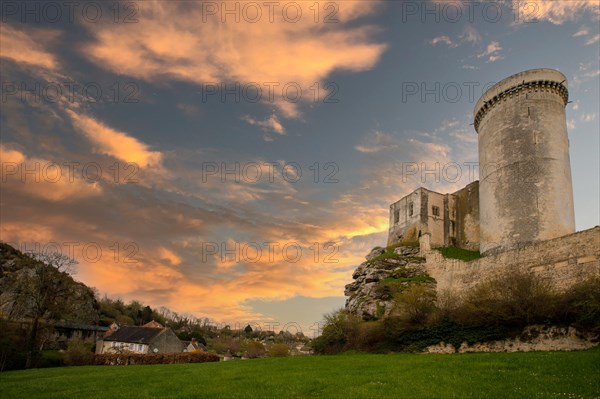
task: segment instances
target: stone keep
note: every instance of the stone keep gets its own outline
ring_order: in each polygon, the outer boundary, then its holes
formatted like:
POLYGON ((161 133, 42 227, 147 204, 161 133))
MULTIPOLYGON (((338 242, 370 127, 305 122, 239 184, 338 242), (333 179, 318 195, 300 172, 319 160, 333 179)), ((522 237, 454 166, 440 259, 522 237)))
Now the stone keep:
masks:
POLYGON ((513 75, 496 84, 486 91, 476 104, 474 111, 474 126, 478 134, 480 170, 479 197, 480 237, 480 249, 482 253, 520 247, 525 244, 551 239, 575 232, 574 209, 565 108, 568 98, 566 77, 558 71, 549 69, 535 69, 513 75))

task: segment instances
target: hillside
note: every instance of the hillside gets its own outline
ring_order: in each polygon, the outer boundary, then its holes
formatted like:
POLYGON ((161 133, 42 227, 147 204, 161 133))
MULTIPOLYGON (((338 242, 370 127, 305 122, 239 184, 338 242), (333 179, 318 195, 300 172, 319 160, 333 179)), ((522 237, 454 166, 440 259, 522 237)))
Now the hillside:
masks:
POLYGON ((69 272, 73 264, 68 258, 53 254, 40 255, 37 259, 22 252, 5 243, 0 243, 0 316, 17 320, 43 319, 47 321, 56 320, 64 320, 79 323, 96 323, 98 318, 97 305, 93 290, 82 283, 75 281, 69 272))

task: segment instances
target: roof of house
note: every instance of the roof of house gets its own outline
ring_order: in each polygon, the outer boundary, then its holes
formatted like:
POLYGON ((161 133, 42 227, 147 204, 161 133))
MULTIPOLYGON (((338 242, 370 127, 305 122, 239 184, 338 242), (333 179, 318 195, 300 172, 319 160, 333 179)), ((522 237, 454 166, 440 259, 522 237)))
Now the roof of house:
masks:
POLYGON ((133 343, 148 343, 152 341, 155 337, 162 333, 166 329, 153 328, 134 326, 123 326, 108 336, 104 337, 104 341, 111 341, 133 343))
POLYGON ((150 328, 164 328, 164 326, 154 320, 151 321, 143 325, 143 327, 150 328))
POLYGON ((59 321, 53 326, 56 328, 65 329, 80 330, 84 330, 99 331, 103 332, 108 330, 108 327, 93 325, 83 324, 79 324, 66 321, 59 321))
POLYGON ((191 344, 192 348, 191 350, 198 350, 207 351, 207 349, 205 345, 196 341, 185 341, 184 343, 187 349, 191 344))

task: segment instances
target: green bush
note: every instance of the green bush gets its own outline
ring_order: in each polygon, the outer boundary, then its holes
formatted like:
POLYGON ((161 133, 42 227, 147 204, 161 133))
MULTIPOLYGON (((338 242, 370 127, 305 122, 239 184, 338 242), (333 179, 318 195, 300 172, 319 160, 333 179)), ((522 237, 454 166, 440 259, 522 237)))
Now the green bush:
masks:
POLYGON ((40 358, 36 367, 40 368, 55 367, 61 367, 65 365, 65 353, 57 350, 49 350, 45 351, 42 351, 40 358))
POLYGON ((545 323, 555 320, 556 294, 550 282, 531 273, 516 270, 480 284, 467 293, 464 302, 454 310, 453 318, 460 323, 470 325, 495 325, 518 326, 523 327, 530 324, 545 323))
POLYGON ((413 284, 396 296, 398 311, 408 326, 422 326, 428 323, 430 317, 436 309, 435 303, 436 299, 436 293, 434 288, 423 284, 413 284))
POLYGON ((285 344, 274 344, 269 347, 268 353, 270 357, 285 357, 289 355, 290 351, 289 346, 285 344))
POLYGON ((593 277, 593 278, 575 285, 558 299, 557 311, 558 315, 565 324, 572 324, 582 329, 592 330, 600 333, 600 277, 593 277))
POLYGON ((356 327, 355 333, 348 338, 347 348, 351 350, 364 351, 377 351, 385 339, 384 326, 382 321, 369 321, 359 323, 356 327))
POLYGON ((80 340, 74 340, 69 343, 64 358, 65 364, 69 366, 77 366, 88 365, 93 364, 94 360, 94 354, 92 351, 92 345, 84 342, 80 340))
POLYGON ((360 321, 356 316, 349 313, 343 309, 339 309, 324 316, 324 326, 321 335, 313 340, 312 346, 316 353, 329 354, 338 353, 342 351, 347 350, 348 338, 352 336, 356 333, 360 321))
POLYGON ((264 356, 266 351, 264 345, 260 342, 249 339, 242 341, 241 348, 247 358, 256 358, 264 356))

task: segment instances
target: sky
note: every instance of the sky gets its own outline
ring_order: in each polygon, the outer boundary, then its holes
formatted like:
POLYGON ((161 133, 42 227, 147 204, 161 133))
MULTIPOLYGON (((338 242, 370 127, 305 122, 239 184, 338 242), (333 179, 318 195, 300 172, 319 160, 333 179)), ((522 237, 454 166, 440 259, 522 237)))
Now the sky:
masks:
POLYGON ((273 2, 145 1, 68 3, 7 1, 2 3, 0 42, 1 81, 0 150, 2 173, 0 196, 0 239, 26 251, 59 251, 78 260, 75 278, 111 297, 132 300, 223 323, 279 329, 300 329, 309 336, 317 331, 323 314, 344 306, 344 285, 352 282, 352 273, 372 247, 386 245, 389 205, 420 186, 449 193, 477 179, 477 135, 473 127, 473 107, 486 88, 512 74, 532 68, 555 68, 568 78, 570 102, 566 107, 577 231, 600 225, 599 200, 600 7, 598 0, 464 1, 282 1, 273 2))

